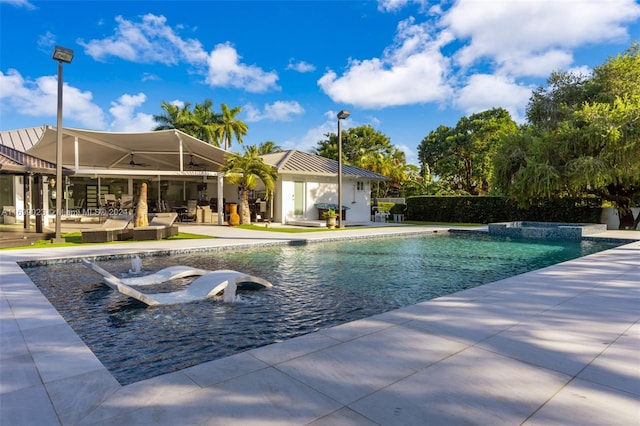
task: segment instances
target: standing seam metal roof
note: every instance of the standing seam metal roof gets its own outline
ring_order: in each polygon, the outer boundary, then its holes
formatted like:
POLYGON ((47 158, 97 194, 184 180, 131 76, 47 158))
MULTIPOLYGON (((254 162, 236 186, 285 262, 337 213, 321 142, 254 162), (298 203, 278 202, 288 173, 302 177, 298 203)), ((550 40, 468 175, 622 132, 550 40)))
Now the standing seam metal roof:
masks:
MULTIPOLYGON (((277 153, 263 155, 262 157, 266 163, 275 167, 278 173, 287 174, 303 174, 316 175, 335 176, 338 172, 338 161, 312 154, 296 150, 290 150, 277 153)), ((374 180, 390 180, 387 177, 370 171, 349 165, 343 164, 343 175, 374 180)))
MULTIPOLYGON (((56 166, 55 164, 30 155, 5 145, 0 145, 0 172, 17 173, 31 173, 54 174, 56 173, 56 166)), ((73 172, 63 167, 63 174, 72 174, 73 172)))
POLYGON ((0 145, 9 147, 21 152, 26 152, 40 140, 45 131, 46 126, 42 126, 38 127, 34 127, 0 132, 0 145))

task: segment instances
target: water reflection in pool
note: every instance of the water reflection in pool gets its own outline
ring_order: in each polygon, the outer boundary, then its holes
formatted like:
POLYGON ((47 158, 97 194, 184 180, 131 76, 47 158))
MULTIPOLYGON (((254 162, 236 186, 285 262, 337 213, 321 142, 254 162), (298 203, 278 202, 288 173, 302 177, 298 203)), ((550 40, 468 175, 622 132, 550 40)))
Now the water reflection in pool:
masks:
MULTIPOLYGON (((473 237, 432 235, 423 237, 409 237, 318 243, 301 247, 283 246, 246 250, 229 250, 162 257, 143 258, 143 272, 151 273, 170 265, 185 265, 205 269, 230 269, 261 277, 275 284, 272 290, 239 292, 240 300, 234 304, 224 304, 221 297, 198 302, 149 308, 106 287, 99 276, 78 264, 62 264, 24 269, 29 276, 119 382, 126 384, 293 337, 323 328, 358 319, 490 282, 609 248, 615 245, 589 242, 554 242, 508 241, 481 236, 473 237)), ((131 269, 130 258, 114 261, 101 261, 100 265, 118 277, 131 269)), ((164 288, 169 292, 188 284, 188 279, 164 288)))

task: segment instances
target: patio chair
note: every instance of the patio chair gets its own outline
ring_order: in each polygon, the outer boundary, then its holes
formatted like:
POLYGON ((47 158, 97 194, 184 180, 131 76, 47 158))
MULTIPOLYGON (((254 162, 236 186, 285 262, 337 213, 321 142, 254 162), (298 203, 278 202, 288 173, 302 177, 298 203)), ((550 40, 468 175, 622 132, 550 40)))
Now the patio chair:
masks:
POLYGON ((118 203, 115 194, 105 194, 103 195, 104 203, 104 207, 110 209, 116 208, 118 203))
POLYGON ((189 200, 187 204, 187 206, 186 211, 182 212, 180 216, 180 221, 183 222, 187 221, 192 222, 196 220, 197 214, 197 201, 195 200, 189 200))
POLYGON ((139 227, 133 229, 133 238, 136 240, 155 240, 164 239, 178 234, 178 226, 174 224, 178 217, 178 213, 158 213, 152 219, 147 226, 139 227))
POLYGON ((120 203, 120 207, 121 209, 129 211, 129 210, 133 210, 134 206, 134 199, 133 195, 127 194, 123 194, 121 197, 120 203))
POLYGON ((82 242, 105 242, 120 241, 130 239, 133 237, 133 233, 129 226, 132 220, 132 215, 123 215, 119 216, 109 216, 102 225, 98 228, 82 231, 82 242))

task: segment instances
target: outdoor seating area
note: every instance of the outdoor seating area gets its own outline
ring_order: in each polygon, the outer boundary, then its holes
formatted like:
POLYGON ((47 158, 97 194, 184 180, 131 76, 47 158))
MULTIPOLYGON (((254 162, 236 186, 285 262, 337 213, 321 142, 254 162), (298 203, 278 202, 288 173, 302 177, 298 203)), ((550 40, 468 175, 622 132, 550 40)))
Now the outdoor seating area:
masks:
POLYGON ((197 200, 189 200, 186 207, 176 207, 175 209, 177 213, 180 222, 195 222, 197 215, 197 200))
POLYGON ((157 213, 151 220, 147 226, 133 228, 133 238, 136 240, 158 240, 167 238, 178 234, 178 226, 174 224, 178 218, 178 213, 157 213))
POLYGON ((102 225, 98 228, 82 231, 82 242, 100 243, 127 240, 133 238, 133 230, 129 226, 132 220, 132 215, 124 215, 120 216, 109 216, 102 225))
MULTIPOLYGON (((318 210, 318 218, 320 220, 325 218, 324 214, 329 210, 332 210, 337 212, 338 208, 338 204, 324 203, 317 203, 313 206, 318 210)), ((342 214, 342 220, 346 220, 346 211, 350 209, 349 207, 343 205, 341 210, 342 214)))

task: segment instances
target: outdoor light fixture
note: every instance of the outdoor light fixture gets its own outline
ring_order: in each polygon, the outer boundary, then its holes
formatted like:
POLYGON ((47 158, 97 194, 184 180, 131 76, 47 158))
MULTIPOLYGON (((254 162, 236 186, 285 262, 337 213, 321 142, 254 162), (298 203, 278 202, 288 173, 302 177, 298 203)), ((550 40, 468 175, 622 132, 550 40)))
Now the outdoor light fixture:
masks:
POLYGON ((62 122, 63 88, 63 63, 71 63, 74 56, 73 50, 59 46, 55 46, 52 58, 58 61, 58 71, 57 120, 56 131, 57 135, 56 146, 56 200, 55 223, 55 236, 52 242, 65 242, 61 237, 61 216, 63 192, 62 165, 62 122))
POLYGON ((69 49, 59 46, 55 46, 52 58, 55 60, 66 63, 71 63, 73 59, 74 55, 74 54, 73 50, 69 49))
POLYGON ((350 114, 347 110, 342 110, 337 114, 338 122, 338 228, 343 228, 342 217, 342 149, 341 126, 341 120, 348 118, 350 114))

